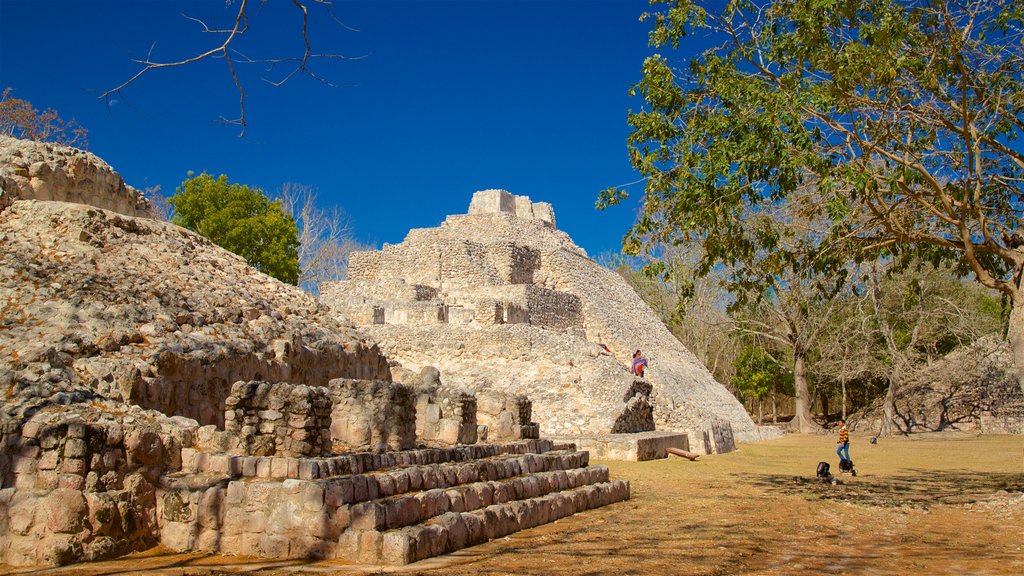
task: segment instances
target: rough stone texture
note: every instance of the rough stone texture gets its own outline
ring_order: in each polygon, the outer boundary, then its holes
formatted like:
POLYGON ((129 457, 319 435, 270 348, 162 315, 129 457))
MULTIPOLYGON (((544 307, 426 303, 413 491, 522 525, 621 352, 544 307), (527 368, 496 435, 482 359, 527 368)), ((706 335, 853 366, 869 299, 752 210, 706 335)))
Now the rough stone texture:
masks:
POLYGON ((416 390, 416 439, 427 446, 439 445, 472 444, 478 440, 477 421, 477 398, 467 391, 436 387, 421 387, 416 390))
POLYGON ((650 383, 638 377, 624 396, 625 408, 616 420, 611 430, 612 434, 639 432, 654 430, 653 406, 651 397, 652 387, 650 383))
POLYGON ((529 396, 538 419, 549 434, 600 434, 610 432, 619 421, 628 429, 640 429, 649 403, 655 429, 690 433, 693 438, 709 437, 699 448, 715 452, 732 450, 732 435, 721 432, 728 426, 739 439, 757 439, 775 431, 758 429, 739 403, 666 328, 621 277, 595 263, 549 220, 532 217, 521 217, 517 207, 526 203, 503 191, 485 191, 475 195, 469 215, 449 216, 440 227, 411 230, 403 243, 377 251, 352 253, 347 281, 325 286, 320 297, 338 316, 351 318, 393 359, 411 371, 430 364, 440 369, 446 383, 478 391, 489 389, 529 396), (653 388, 645 399, 627 395, 635 382, 628 369, 631 352, 639 348, 651 360, 647 380, 653 388), (603 354, 599 342, 612 348, 614 355, 603 354))
POLYGON ((17 139, 0 135, 0 212, 16 200, 49 200, 87 204, 131 216, 149 217, 151 213, 149 203, 140 192, 126 185, 121 177, 105 162, 91 153, 64 145, 17 139))
MULTIPOLYGON (((163 543, 171 548, 288 558, 336 556, 364 562, 401 564, 443 553, 629 497, 629 483, 610 480, 605 467, 590 466, 587 452, 555 451, 547 440, 412 450, 416 425, 414 388, 390 382, 389 361, 345 322, 330 318, 326 309, 304 293, 253 270, 239 258, 176 226, 80 204, 8 199, 0 212, 0 430, 0 564, 58 564, 101 559, 163 543), (324 436, 329 418, 344 425, 345 443, 324 436), (333 454, 327 448, 373 450, 333 454)), ((573 299, 538 291, 523 291, 524 302, 538 302, 548 325, 575 326, 573 299)), ((443 393, 434 399, 457 420, 459 441, 476 428, 472 396, 443 393)), ((530 420, 528 400, 512 402, 521 422, 530 420)), ((494 250, 529 262, 531 251, 494 250)), ((425 370, 421 384, 438 385, 437 371, 425 370)), ((61 180, 51 172, 37 171, 42 182, 61 180)))
POLYGON ((472 215, 483 214, 508 214, 524 219, 537 220, 546 224, 553 228, 555 224, 554 212, 551 204, 543 202, 532 202, 527 196, 516 196, 504 190, 491 189, 478 192, 472 198, 468 213, 472 215))
POLYGON ((589 452, 594 459, 615 460, 642 461, 667 458, 667 448, 675 448, 690 451, 689 439, 686 434, 653 431, 649 432, 599 435, 601 436, 567 436, 550 438, 553 442, 569 444, 589 452))
POLYGON ((405 564, 480 543, 582 511, 629 498, 629 482, 610 480, 607 467, 589 465, 589 454, 572 449, 555 451, 548 441, 525 441, 507 444, 355 455, 341 459, 349 463, 340 474, 331 473, 326 463, 337 459, 299 459, 319 472, 303 477, 271 475, 254 478, 206 472, 173 474, 165 478, 155 496, 161 544, 172 549, 281 558, 342 558, 368 564, 405 564))
POLYGON ((387 362, 375 345, 367 344, 351 326, 328 317, 326 308, 296 287, 282 283, 251 268, 241 259, 195 234, 169 223, 124 216, 89 206, 56 202, 18 201, 0 213, 0 355, 0 389, 5 395, 5 411, 15 413, 33 403, 62 394, 96 395, 223 427, 224 402, 234 381, 261 380, 320 385, 335 377, 389 378, 387 362))
POLYGON ((415 393, 412 387, 402 384, 388 381, 372 380, 334 379, 327 384, 333 405, 332 412, 331 436, 336 448, 347 450, 407 450, 415 447, 416 431, 415 393))
POLYGON ((240 382, 234 384, 226 401, 225 430, 232 438, 232 446, 249 455, 262 456, 318 456, 332 453, 331 420, 332 404, 326 389, 322 387, 264 382, 240 382))
POLYGON ((73 407, 53 404, 34 410, 24 421, 5 420, 0 437, 0 564, 57 564, 104 559, 154 546, 158 540, 158 526, 155 514, 155 490, 161 476, 181 469, 181 451, 190 449, 197 422, 179 417, 169 418, 152 411, 97 400, 73 407))
MULTIPOLYGON (((923 368, 911 376, 908 382, 897 389, 895 403, 896 412, 895 425, 898 432, 905 433, 958 430, 1000 434, 1024 434, 1024 395, 1014 374, 1012 354, 1007 343, 990 338, 985 338, 968 347, 959 349, 923 368)), ((849 417, 850 429, 876 433, 880 430, 884 398, 879 398, 869 407, 849 417)))
POLYGON ((539 438, 539 424, 532 421, 532 404, 526 396, 515 394, 509 394, 494 390, 482 390, 477 393, 477 422, 481 439, 488 441, 504 441, 520 439, 539 438))

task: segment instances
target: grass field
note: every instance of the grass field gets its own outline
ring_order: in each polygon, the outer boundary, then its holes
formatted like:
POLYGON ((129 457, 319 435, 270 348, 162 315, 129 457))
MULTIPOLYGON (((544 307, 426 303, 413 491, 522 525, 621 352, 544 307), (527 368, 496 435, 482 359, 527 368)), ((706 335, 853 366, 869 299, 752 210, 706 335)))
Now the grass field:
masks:
MULTIPOLYGON (((836 472, 834 436, 790 436, 767 442, 740 445, 737 451, 689 462, 678 458, 649 462, 608 462, 613 477, 631 480, 631 500, 581 514, 449 555, 385 572, 422 575, 474 575, 787 574, 1024 574, 1024 436, 983 436, 949 433, 884 439, 872 446, 866 437, 852 436, 851 453, 859 476, 841 475, 842 485, 821 484, 814 477, 818 461, 829 461, 836 472)), ((166 553, 157 550, 116 561, 26 572, 33 574, 128 574, 197 575, 229 573, 286 574, 374 573, 380 570, 334 562, 280 562, 166 553)))

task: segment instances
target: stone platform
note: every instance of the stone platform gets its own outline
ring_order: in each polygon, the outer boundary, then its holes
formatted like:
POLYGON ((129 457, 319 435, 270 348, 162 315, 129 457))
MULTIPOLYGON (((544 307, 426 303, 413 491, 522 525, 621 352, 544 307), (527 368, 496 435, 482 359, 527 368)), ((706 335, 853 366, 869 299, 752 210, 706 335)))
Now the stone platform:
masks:
POLYGON ((687 434, 675 432, 649 431, 651 432, 611 434, 587 436, 558 436, 549 438, 559 446, 571 444, 590 453, 595 459, 610 460, 641 461, 667 458, 667 448, 676 448, 684 450, 690 450, 689 440, 687 434))
POLYGON ((529 440, 496 445, 480 445, 371 454, 356 454, 326 458, 206 458, 202 453, 190 454, 181 473, 165 476, 156 492, 161 544, 175 550, 200 550, 214 553, 255 555, 277 558, 342 558, 361 563, 401 565, 461 549, 586 510, 629 498, 629 481, 609 479, 607 466, 589 466, 589 453, 573 449, 555 450, 550 440, 529 440))

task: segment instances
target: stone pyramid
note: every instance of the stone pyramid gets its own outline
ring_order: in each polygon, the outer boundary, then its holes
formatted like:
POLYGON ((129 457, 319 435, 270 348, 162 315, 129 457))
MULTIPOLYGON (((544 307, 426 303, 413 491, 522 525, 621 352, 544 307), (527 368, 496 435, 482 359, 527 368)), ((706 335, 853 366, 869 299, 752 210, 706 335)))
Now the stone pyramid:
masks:
POLYGON ((340 317, 354 322, 391 360, 410 372, 436 365, 445 384, 480 391, 488 389, 529 396, 543 436, 581 436, 657 430, 687 433, 692 449, 708 452, 731 451, 735 439, 755 439, 763 435, 736 399, 709 372, 662 324, 656 315, 619 275, 597 264, 563 232, 556 228, 552 206, 499 190, 476 192, 466 215, 449 216, 438 228, 412 229, 402 243, 351 255, 348 280, 326 286, 320 298, 340 317), (633 350, 641 349, 651 362, 646 379, 634 379, 628 368, 633 350))
POLYGON ((353 326, 335 319, 313 296, 266 276, 202 237, 174 225, 139 216, 149 210, 107 165, 90 154, 65 147, 0 138, 0 395, 0 565, 64 564, 104 559, 162 544, 165 548, 275 558, 341 558, 364 563, 406 564, 629 498, 629 482, 609 479, 607 467, 589 465, 589 454, 570 444, 537 439, 527 398, 494 393, 483 396, 479 412, 474 395, 392 382, 389 360, 353 326), (478 414, 517 434, 510 441, 477 443, 478 414))

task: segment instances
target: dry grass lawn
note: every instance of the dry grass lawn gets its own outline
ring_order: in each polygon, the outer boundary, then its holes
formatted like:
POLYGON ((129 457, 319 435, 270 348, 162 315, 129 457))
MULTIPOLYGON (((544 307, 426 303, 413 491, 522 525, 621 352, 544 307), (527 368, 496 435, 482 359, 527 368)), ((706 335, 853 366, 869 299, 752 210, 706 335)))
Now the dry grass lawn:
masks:
MULTIPOLYGON (((741 445, 737 451, 692 462, 677 458, 643 463, 607 462, 614 478, 628 478, 632 484, 631 500, 581 514, 450 555, 384 571, 410 575, 478 575, 789 574, 1024 574, 1024 437, 934 434, 882 440, 875 446, 859 435, 852 438, 851 451, 859 476, 840 475, 843 485, 826 485, 814 480, 816 464, 824 459, 837 468, 833 436, 789 436, 775 441, 741 445)), ((45 575, 156 574, 167 575, 380 573, 380 568, 359 567, 337 562, 284 562, 168 553, 156 550, 115 561, 44 570, 15 570, 21 574, 45 575)))

